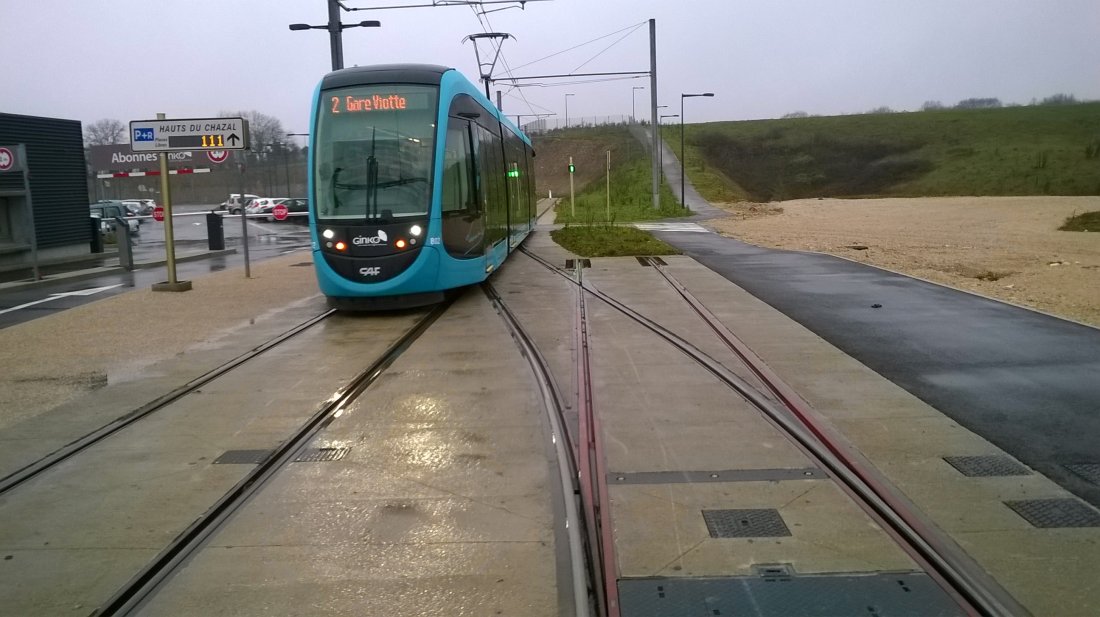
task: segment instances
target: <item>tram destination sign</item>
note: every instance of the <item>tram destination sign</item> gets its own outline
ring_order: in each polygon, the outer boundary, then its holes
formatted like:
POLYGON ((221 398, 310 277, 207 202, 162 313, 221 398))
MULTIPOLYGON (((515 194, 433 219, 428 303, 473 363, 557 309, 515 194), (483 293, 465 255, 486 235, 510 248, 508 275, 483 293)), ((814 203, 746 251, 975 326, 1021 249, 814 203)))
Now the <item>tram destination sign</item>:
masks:
POLYGON ((216 150, 241 150, 249 147, 248 122, 242 118, 212 118, 147 120, 129 121, 131 151, 140 152, 211 151, 216 150))

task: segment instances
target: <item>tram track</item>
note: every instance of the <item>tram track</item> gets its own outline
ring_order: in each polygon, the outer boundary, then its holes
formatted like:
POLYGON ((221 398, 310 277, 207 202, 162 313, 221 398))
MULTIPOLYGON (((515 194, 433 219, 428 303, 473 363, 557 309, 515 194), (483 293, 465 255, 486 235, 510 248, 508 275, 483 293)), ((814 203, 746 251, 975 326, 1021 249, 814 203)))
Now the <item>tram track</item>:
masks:
POLYGON ((0 478, 0 496, 19 487, 37 476, 141 420, 165 408, 242 365, 287 341, 332 316, 337 311, 329 310, 307 320, 174 389, 120 416, 98 428, 83 435, 52 452, 33 461, 0 478))
POLYGON ((259 490, 284 467, 295 459, 316 435, 342 414, 344 409, 358 398, 437 320, 447 311, 456 298, 452 298, 440 304, 420 318, 372 362, 319 408, 228 491, 181 533, 152 560, 92 613, 91 617, 103 617, 135 614, 149 598, 155 595, 164 583, 259 490))
MULTIPOLYGON (((665 268, 656 262, 651 262, 664 281, 674 289, 711 331, 756 378, 750 381, 740 376, 687 340, 585 281, 579 275, 573 276, 527 249, 520 249, 523 253, 547 269, 571 281, 577 288, 580 296, 590 295, 657 335, 747 400, 790 440, 822 468, 828 470, 840 488, 895 540, 897 544, 969 615, 1027 615, 1027 611, 996 583, 954 543, 919 514, 882 476, 853 453, 834 432, 820 422, 804 400, 780 379, 665 268)), ((605 572, 604 588, 613 588, 616 580, 612 572, 605 572)), ((606 615, 619 615, 616 607, 608 602, 606 615)), ((582 303, 578 303, 578 323, 583 323, 582 303)), ((585 494, 590 499, 600 499, 600 493, 585 494)), ((578 365, 583 354, 578 353, 578 365)))

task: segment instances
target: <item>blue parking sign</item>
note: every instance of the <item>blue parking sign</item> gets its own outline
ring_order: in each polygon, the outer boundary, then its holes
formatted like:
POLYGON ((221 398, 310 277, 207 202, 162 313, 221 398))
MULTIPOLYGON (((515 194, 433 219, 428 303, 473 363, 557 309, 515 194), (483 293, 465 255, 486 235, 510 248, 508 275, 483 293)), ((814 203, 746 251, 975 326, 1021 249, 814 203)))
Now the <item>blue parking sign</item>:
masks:
POLYGON ((133 141, 138 142, 148 142, 155 141, 154 134, 154 129, 150 128, 138 128, 133 130, 133 141))

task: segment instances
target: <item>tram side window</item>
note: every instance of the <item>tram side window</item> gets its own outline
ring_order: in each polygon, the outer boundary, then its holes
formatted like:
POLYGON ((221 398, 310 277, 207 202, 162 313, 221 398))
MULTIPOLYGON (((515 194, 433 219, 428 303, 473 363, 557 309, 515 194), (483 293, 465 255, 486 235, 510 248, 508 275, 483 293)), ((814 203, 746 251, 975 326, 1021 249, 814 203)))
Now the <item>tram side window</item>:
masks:
POLYGON ((479 141, 479 154, 478 161, 482 184, 486 197, 486 231, 488 244, 494 244, 507 236, 508 203, 505 182, 505 173, 502 158, 502 144, 499 134, 479 125, 477 129, 479 141))
POLYGON ((485 232, 484 221, 477 203, 474 176, 475 166, 469 123, 452 117, 448 126, 445 150, 441 203, 443 234, 443 243, 448 253, 457 258, 473 258, 482 255, 485 232))

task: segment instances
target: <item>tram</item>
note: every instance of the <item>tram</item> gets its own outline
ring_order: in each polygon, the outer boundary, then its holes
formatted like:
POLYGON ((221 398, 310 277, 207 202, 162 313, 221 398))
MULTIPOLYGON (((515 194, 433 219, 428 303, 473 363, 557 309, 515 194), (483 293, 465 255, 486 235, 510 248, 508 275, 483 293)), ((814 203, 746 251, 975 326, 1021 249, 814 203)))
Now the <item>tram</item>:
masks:
POLYGON ((533 229, 535 214, 532 142, 468 80, 453 68, 430 65, 399 64, 347 68, 327 74, 316 87, 312 110, 309 156, 310 225, 314 263, 319 286, 333 308, 345 310, 389 309, 441 302, 445 291, 482 281, 499 266, 533 229))

